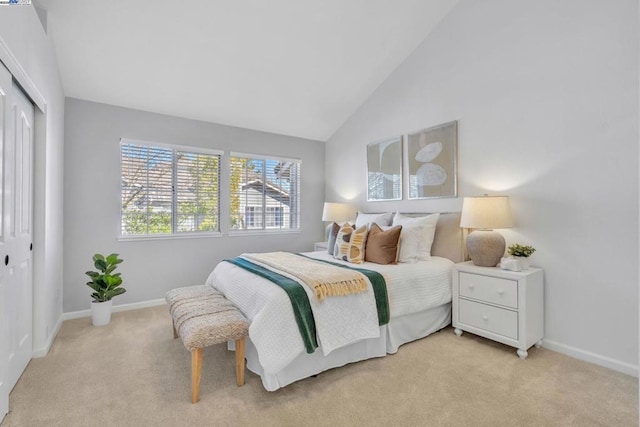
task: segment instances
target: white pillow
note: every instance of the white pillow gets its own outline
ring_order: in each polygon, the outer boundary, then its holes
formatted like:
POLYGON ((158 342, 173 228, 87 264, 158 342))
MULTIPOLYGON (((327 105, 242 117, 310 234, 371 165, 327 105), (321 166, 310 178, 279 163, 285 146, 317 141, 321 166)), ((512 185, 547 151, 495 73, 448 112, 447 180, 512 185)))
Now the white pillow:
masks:
POLYGON ((355 227, 358 228, 364 225, 370 225, 371 223, 375 223, 382 227, 385 226, 390 226, 393 214, 392 212, 377 214, 369 214, 358 211, 355 227))
POLYGON ((433 243, 435 233, 435 229, 439 218, 439 213, 429 215, 422 217, 410 217, 397 213, 393 219, 393 226, 402 225, 402 230, 400 236, 400 247, 399 251, 398 262, 415 262, 419 260, 429 260, 431 256, 431 247, 433 243))

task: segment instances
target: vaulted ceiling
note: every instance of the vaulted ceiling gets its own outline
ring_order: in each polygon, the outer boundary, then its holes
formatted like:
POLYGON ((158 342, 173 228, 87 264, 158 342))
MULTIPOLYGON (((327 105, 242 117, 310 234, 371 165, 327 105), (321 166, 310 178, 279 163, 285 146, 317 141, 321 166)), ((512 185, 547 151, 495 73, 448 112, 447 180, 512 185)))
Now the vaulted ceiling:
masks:
POLYGON ((153 0, 36 0, 36 6, 47 11, 48 30, 53 38, 66 96, 188 118, 325 141, 343 124, 396 67, 418 46, 456 4, 458 0, 199 0, 184 1, 153 0))

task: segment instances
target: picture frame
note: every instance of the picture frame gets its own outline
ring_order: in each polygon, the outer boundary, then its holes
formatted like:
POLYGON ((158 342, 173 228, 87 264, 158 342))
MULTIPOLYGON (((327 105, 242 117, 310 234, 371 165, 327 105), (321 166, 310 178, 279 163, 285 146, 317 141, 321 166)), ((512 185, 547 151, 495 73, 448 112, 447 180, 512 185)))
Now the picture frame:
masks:
POLYGON ((367 201, 379 201, 402 200, 403 182, 402 156, 403 150, 403 141, 402 136, 399 136, 372 143, 367 145, 367 201))
POLYGON ((457 121, 453 121, 411 133, 406 136, 406 143, 404 164, 406 169, 407 195, 409 200, 439 198, 457 197, 457 121))

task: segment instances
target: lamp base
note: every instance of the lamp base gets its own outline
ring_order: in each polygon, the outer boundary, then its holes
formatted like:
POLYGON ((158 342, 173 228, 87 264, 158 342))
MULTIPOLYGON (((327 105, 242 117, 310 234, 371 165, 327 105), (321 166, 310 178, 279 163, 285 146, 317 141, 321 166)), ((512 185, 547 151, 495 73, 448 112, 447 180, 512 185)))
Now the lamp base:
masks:
POLYGON ((505 238, 499 233, 492 230, 475 230, 468 235, 466 244, 468 253, 474 264, 479 266, 494 267, 499 263, 505 252, 505 238))

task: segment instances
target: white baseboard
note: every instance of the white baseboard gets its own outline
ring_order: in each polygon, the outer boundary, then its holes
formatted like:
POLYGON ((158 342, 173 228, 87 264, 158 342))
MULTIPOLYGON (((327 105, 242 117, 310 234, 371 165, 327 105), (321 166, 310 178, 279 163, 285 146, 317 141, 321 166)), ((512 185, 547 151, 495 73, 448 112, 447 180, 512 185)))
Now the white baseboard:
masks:
MULTIPOLYGON (((151 300, 141 302, 118 305, 114 305, 112 308, 112 312, 118 312, 138 309, 152 307, 166 304, 166 300, 163 298, 151 300)), ((68 320, 87 317, 91 317, 91 309, 77 311, 64 313, 62 314, 62 320, 68 320)))
POLYGON ((58 319, 44 346, 38 349, 34 349, 32 353, 32 358, 39 358, 43 357, 47 355, 62 325, 63 321, 63 314, 58 319))
POLYGON ((639 369, 638 365, 634 365, 614 359, 594 353, 547 339, 543 339, 543 347, 572 357, 614 370, 631 376, 638 377, 639 375, 639 369))

